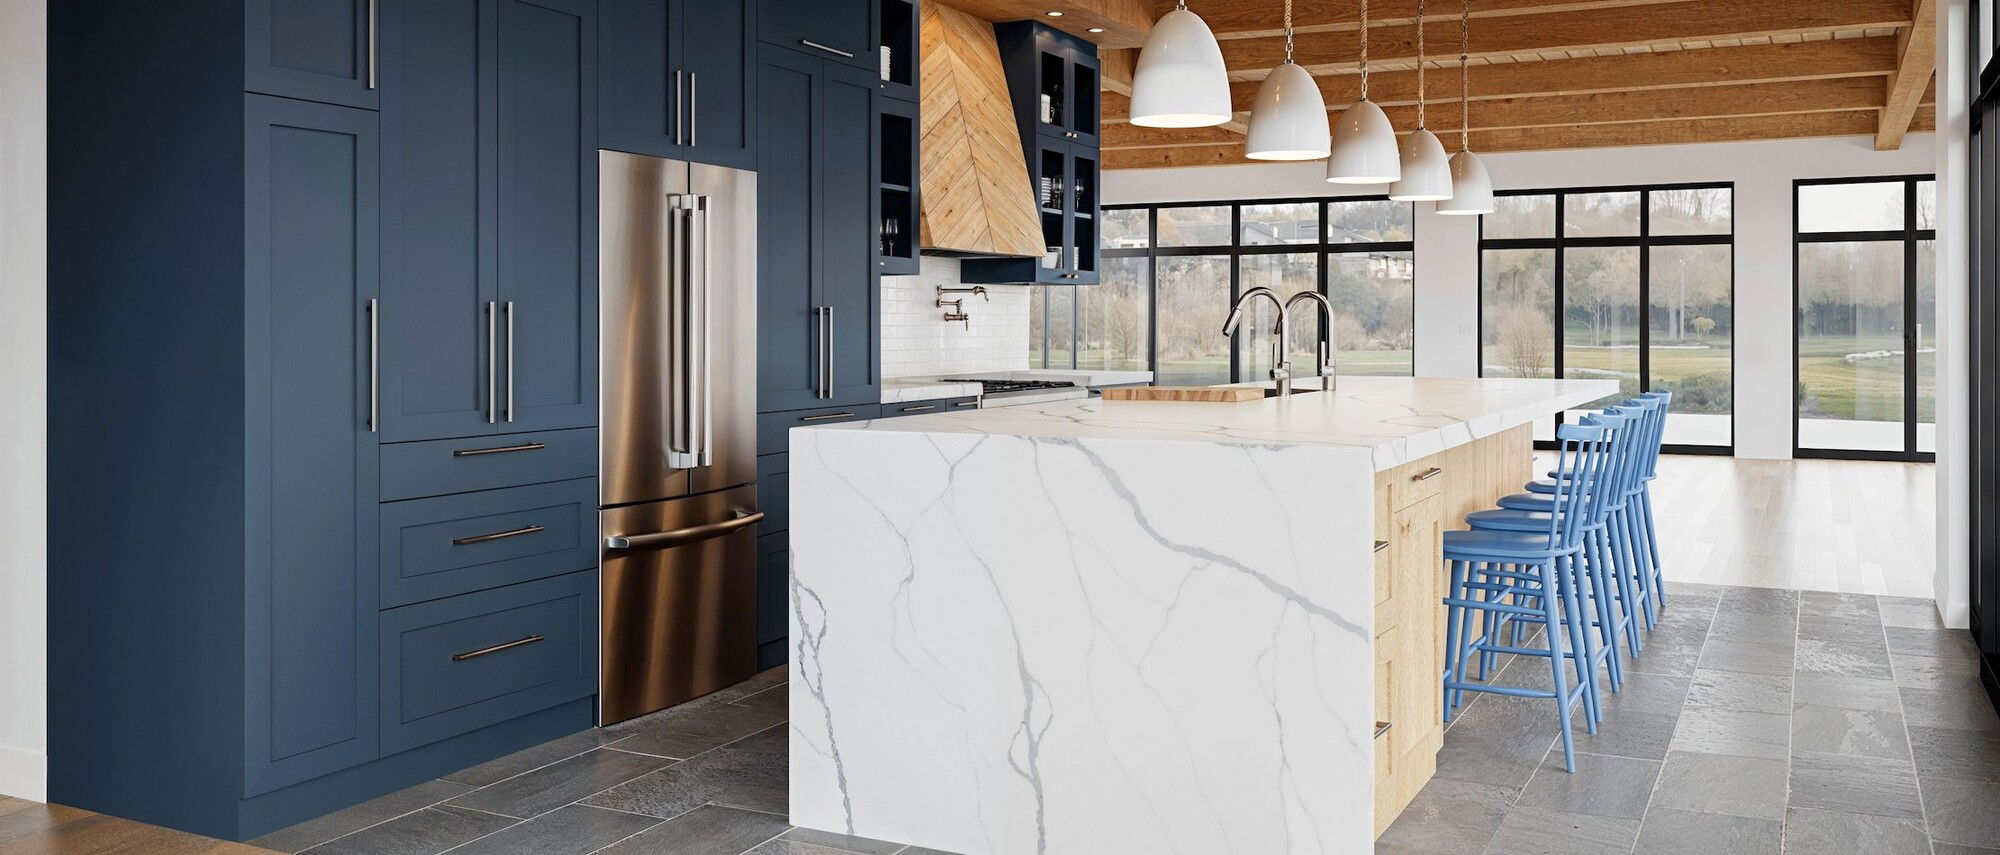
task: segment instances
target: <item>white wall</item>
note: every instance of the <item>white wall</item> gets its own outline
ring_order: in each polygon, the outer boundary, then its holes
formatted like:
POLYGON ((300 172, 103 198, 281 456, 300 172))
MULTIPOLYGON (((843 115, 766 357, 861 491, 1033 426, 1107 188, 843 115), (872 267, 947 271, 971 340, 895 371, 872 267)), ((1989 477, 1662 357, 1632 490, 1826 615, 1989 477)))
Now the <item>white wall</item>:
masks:
MULTIPOLYGON (((1937 324, 1936 392, 1938 424, 1936 481, 1937 533, 1934 587, 1941 616, 1948 627, 1969 626, 1969 469, 1965 464, 1969 451, 1969 325, 1962 321, 1937 324)), ((1967 319, 1969 271, 1968 170, 1969 105, 1966 92, 1969 69, 1967 0, 1948 0, 1940 4, 1938 19, 1939 68, 1936 82, 1938 127, 1945 129, 1936 136, 1934 171, 1940 182, 1936 250, 1937 256, 1938 312, 1941 318, 1967 319)))
POLYGON ((1017 285, 987 285, 989 300, 966 294, 952 295, 953 299, 965 298, 965 311, 972 316, 969 324, 943 321, 946 310, 936 306, 936 286, 958 287, 960 264, 956 259, 923 257, 919 276, 884 276, 882 288, 882 371, 884 377, 945 376, 975 372, 1024 369, 1028 367, 1029 313, 1029 288, 1017 285))
MULTIPOLYGON (((1792 449, 1792 185, 1793 179, 1928 173, 1936 168, 1932 134, 1915 134, 1896 152, 1874 152, 1871 138, 1862 137, 1490 154, 1485 159, 1499 190, 1727 181, 1735 184, 1735 377, 1736 454, 1743 457, 1786 458, 1792 449)), ((1438 216, 1420 202, 1416 230, 1416 366, 1422 376, 1473 376, 1477 370, 1477 225, 1468 218, 1438 216)), ((1105 204, 1338 195, 1340 188, 1323 183, 1323 163, 1107 171, 1102 179, 1105 204)))
POLYGON ((46 0, 6 0, 0 3, 0 308, 0 794, 42 801, 46 796, 46 235, 46 0))

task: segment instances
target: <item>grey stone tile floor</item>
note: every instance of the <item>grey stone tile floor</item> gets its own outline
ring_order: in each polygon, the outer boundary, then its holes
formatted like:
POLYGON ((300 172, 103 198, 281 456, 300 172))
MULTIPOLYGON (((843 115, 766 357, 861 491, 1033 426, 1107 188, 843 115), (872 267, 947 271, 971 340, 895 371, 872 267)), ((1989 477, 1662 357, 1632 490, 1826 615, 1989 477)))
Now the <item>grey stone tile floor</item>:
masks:
MULTIPOLYGON (((1669 605, 1639 658, 1628 660, 1626 687, 1605 700, 1605 720, 1595 735, 1577 727, 1577 773, 1564 773, 1551 702, 1477 694, 1448 727, 1437 774, 1375 846, 1380 855, 1563 853, 1754 855, 1758 853, 2000 855, 2000 721, 1980 686, 1969 635, 1936 627, 1926 600, 1670 583, 1669 605)), ((738 686, 661 713, 553 741, 250 841, 285 852, 385 855, 944 855, 931 850, 788 827, 784 671, 776 668, 738 686)), ((1546 659, 1505 660, 1498 682, 1547 686, 1546 659)))

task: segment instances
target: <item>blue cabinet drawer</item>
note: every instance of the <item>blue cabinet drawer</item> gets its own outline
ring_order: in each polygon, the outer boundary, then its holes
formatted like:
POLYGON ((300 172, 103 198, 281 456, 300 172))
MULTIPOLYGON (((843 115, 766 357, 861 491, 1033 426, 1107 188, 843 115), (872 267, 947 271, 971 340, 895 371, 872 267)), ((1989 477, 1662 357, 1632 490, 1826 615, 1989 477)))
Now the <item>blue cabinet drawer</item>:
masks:
POLYGON ((545 484, 389 503, 381 505, 381 607, 387 608, 588 569, 597 564, 597 479, 587 478, 545 484))
POLYGON ((789 448, 788 432, 795 427, 822 425, 878 418, 883 408, 878 403, 759 414, 758 419, 758 450, 760 454, 788 453, 789 448))
POLYGON ((382 687, 381 753, 387 755, 474 730, 595 693, 597 677, 598 575, 592 570, 389 610, 381 613, 382 687))
POLYGON ((382 446, 382 501, 418 498, 589 477, 597 473, 597 430, 578 429, 391 444, 382 446))

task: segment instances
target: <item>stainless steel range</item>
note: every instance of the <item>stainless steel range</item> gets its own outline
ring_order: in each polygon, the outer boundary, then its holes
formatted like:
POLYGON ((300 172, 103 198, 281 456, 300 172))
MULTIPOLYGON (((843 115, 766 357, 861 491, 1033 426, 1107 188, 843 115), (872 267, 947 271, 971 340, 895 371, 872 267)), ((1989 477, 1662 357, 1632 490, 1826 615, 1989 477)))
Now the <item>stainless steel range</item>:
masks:
POLYGON ((980 408, 1014 406, 1088 397, 1088 389, 1068 381, 1017 380, 1011 379, 947 379, 942 382, 957 383, 979 383, 982 387, 980 408))

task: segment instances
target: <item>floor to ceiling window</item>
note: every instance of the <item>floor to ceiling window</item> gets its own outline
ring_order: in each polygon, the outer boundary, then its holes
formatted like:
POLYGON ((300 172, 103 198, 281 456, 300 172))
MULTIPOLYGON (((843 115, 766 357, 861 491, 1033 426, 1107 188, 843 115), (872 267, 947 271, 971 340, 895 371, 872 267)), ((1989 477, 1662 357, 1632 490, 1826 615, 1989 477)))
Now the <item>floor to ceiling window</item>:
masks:
MULTIPOLYGON (((1497 196, 1495 213, 1481 217, 1480 370, 1485 377, 1553 377, 1619 380, 1620 392, 1592 404, 1597 407, 1649 388, 1675 392, 1664 440, 1674 450, 1727 452, 1733 444, 1733 192, 1729 184, 1686 185, 1507 192, 1497 196)), ((1553 427, 1545 423, 1538 431, 1546 439, 1553 427)))
POLYGON ((1929 460, 1935 449, 1935 333, 1937 324, 1933 248, 1935 236, 1936 184, 1928 175, 1903 177, 1798 181, 1795 186, 1795 452, 1799 455, 1929 460))
MULTIPOLYGON (((1331 338, 1336 369, 1342 374, 1411 375, 1414 367, 1414 206, 1378 198, 1340 198, 1107 207, 1102 212, 1104 230, 1101 284, 1092 286, 1034 286, 1031 301, 1031 367, 1154 370, 1157 385, 1206 385, 1267 378, 1276 351, 1275 311, 1263 301, 1255 304, 1233 344, 1220 329, 1236 296, 1253 287, 1268 287, 1284 298, 1304 289, 1324 293, 1335 308, 1331 338)), ((1311 377, 1322 332, 1320 317, 1303 304, 1290 322, 1294 375, 1311 377)))

